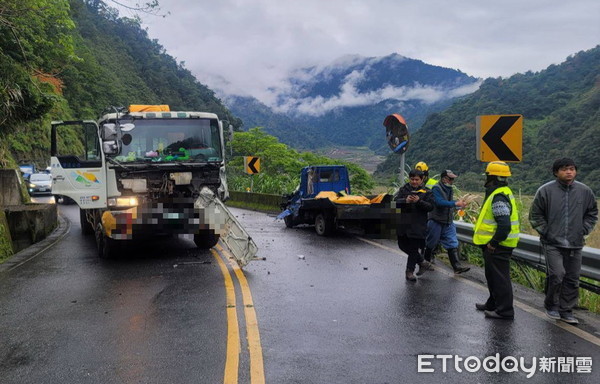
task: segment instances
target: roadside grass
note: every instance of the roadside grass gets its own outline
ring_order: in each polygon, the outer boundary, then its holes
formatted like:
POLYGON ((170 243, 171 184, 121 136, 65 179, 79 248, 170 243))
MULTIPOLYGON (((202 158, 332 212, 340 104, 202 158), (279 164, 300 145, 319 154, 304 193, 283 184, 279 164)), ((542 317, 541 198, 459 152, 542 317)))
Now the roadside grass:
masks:
MULTIPOLYGON (((511 281, 518 284, 531 288, 543 294, 545 285, 546 273, 524 263, 512 259, 511 266, 511 281)), ((600 314, 600 295, 582 288, 579 288, 579 302, 577 307, 588 310, 593 313, 600 314)), ((468 263, 482 267, 484 264, 481 249, 475 245, 467 244, 462 244, 461 257, 467 257, 468 263)), ((590 279, 583 278, 581 279, 591 284, 598 285, 598 283, 590 279)))

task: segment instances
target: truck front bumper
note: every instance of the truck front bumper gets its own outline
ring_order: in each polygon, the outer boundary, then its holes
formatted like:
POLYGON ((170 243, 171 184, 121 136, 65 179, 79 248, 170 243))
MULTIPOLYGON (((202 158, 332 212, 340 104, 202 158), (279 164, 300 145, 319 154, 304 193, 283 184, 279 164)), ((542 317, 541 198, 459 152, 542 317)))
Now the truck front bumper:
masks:
POLYGON ((121 210, 108 210, 103 213, 101 219, 105 235, 113 239, 122 240, 129 240, 135 237, 141 237, 149 235, 164 234, 197 234, 201 231, 209 229, 208 225, 204 224, 202 219, 203 215, 201 209, 196 209, 192 206, 172 208, 168 208, 161 204, 153 204, 121 210))

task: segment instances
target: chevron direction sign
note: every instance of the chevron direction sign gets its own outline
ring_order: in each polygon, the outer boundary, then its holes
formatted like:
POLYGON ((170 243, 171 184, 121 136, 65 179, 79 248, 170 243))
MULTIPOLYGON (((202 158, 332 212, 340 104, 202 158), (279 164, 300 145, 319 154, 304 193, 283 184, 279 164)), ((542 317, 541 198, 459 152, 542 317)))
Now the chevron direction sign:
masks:
POLYGON ((523 115, 484 115, 482 116, 477 116, 476 122, 477 142, 476 150, 477 154, 477 160, 485 162, 497 161, 512 162, 520 162, 522 158, 523 115))
POLYGON ((260 172, 260 158, 258 157, 248 156, 244 156, 244 168, 246 173, 249 174, 255 174, 260 172))

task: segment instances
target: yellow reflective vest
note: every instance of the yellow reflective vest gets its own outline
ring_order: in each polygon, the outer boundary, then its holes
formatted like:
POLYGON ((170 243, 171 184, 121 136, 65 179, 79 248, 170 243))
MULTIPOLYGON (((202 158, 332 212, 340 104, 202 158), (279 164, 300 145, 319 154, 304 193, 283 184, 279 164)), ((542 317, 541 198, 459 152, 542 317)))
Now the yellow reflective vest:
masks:
POLYGON ((431 178, 429 178, 426 183, 425 186, 430 189, 436 184, 438 183, 438 180, 431 178))
POLYGON ((509 187, 504 186, 496 189, 486 200, 483 205, 474 228, 473 242, 477 245, 484 245, 490 242, 496 232, 497 224, 494 218, 492 210, 492 203, 495 195, 501 193, 505 195, 509 198, 512 208, 510 217, 511 229, 507 238, 501 242, 499 244, 505 247, 515 248, 517 245, 519 237, 519 217, 515 199, 511 190, 509 187))

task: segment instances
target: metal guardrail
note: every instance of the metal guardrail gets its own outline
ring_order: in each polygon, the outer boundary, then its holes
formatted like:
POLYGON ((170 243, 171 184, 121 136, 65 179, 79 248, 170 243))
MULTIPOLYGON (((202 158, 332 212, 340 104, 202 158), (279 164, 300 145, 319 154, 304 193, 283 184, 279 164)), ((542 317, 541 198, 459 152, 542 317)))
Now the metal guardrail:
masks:
MULTIPOLYGON (((546 266, 545 257, 543 253, 539 238, 535 236, 525 234, 521 234, 518 245, 513 252, 513 257, 517 259, 533 266, 538 269, 545 270, 546 266)), ((582 258, 581 277, 589 278, 596 281, 600 281, 600 249, 588 247, 582 248, 582 258)), ((462 242, 472 244, 473 232, 474 225, 461 221, 454 221, 456 226, 458 239, 462 242)), ((582 283, 582 287, 589 289, 589 287, 584 287, 582 283)), ((596 289, 590 289, 596 291, 598 287, 596 289)))

